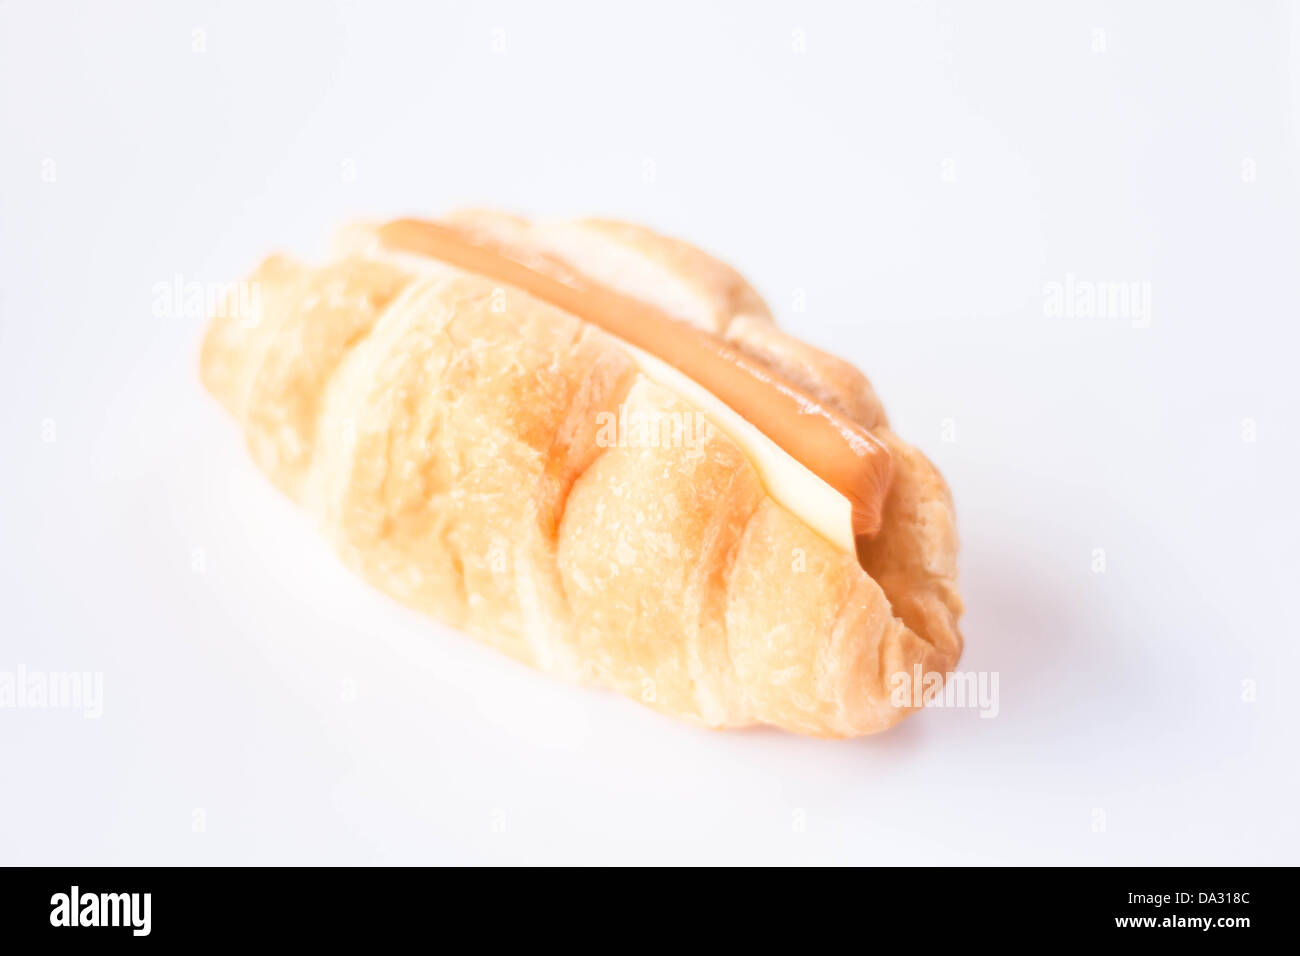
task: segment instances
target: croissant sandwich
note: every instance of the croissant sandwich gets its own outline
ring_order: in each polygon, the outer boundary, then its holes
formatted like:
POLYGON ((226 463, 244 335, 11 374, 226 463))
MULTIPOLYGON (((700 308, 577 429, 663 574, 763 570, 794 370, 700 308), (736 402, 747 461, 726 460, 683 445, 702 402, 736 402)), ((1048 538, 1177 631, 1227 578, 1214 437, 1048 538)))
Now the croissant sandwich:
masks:
POLYGON ((347 564, 378 588, 542 670, 618 691, 675 717, 717 729, 763 723, 814 736, 846 737, 881 731, 917 707, 915 694, 898 695, 898 681, 951 672, 961 652, 953 508, 945 482, 923 455, 894 435, 868 380, 853 367, 780 331, 757 293, 734 270, 694 247, 633 224, 600 220, 541 222, 489 211, 466 211, 436 222, 411 219, 346 227, 333 260, 318 268, 273 255, 253 273, 250 294, 218 310, 206 332, 200 359, 203 383, 241 425, 254 460, 278 487, 312 514, 347 564))

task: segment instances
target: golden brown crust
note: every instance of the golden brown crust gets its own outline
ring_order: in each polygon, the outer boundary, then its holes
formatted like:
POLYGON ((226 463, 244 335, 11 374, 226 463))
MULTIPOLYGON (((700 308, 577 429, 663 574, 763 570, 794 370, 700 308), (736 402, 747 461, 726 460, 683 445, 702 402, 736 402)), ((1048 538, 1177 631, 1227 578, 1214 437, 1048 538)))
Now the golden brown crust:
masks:
POLYGON ((241 422, 256 459, 278 485, 310 509, 349 564, 386 592, 544 670, 611 688, 674 716, 713 727, 766 723, 809 734, 848 736, 881 730, 908 713, 889 701, 889 677, 896 672, 951 670, 960 654, 952 508, 946 485, 923 456, 892 434, 866 379, 842 361, 776 332, 758 295, 734 271, 686 244, 623 223, 584 223, 576 235, 489 213, 471 214, 482 227, 552 237, 545 247, 568 246, 579 269, 602 257, 617 264, 625 293, 655 285, 667 268, 677 277, 672 295, 757 355, 879 433, 895 458, 895 476, 881 532, 857 560, 834 547, 770 498, 745 454, 715 428, 692 448, 601 442, 601 415, 693 413, 680 397, 642 377, 618 341, 556 308, 477 276, 419 269, 366 251, 363 230, 348 241, 355 253, 316 271, 273 257, 253 277, 262 286, 256 322, 240 316, 213 320, 200 358, 204 383, 241 422))

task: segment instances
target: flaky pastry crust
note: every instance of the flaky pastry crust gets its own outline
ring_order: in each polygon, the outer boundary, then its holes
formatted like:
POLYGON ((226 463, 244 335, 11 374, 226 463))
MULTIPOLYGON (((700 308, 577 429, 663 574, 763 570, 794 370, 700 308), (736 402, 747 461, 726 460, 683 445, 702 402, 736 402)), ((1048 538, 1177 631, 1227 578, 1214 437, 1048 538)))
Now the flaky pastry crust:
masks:
POLYGON ((715 428, 690 447, 608 445, 599 440, 601 422, 635 413, 692 415, 682 397, 642 376, 619 340, 563 311, 489 279, 383 250, 369 225, 351 226, 340 236, 338 257, 318 269, 273 256, 250 277, 259 295, 211 321, 201 352, 202 382, 242 425, 252 457, 278 487, 312 513, 345 562, 381 590, 545 671, 614 690, 678 718, 715 728, 768 724, 807 734, 841 737, 877 732, 898 722, 913 708, 891 700, 892 675, 951 671, 961 653, 955 527, 949 490, 927 458, 893 434, 868 380, 852 366, 780 331, 758 294, 733 269, 694 247, 636 225, 600 220, 542 223, 474 209, 449 220, 554 256, 629 296, 641 298, 726 339, 880 436, 894 457, 894 477, 881 532, 854 557, 829 543, 768 496, 757 471, 736 445, 715 428))

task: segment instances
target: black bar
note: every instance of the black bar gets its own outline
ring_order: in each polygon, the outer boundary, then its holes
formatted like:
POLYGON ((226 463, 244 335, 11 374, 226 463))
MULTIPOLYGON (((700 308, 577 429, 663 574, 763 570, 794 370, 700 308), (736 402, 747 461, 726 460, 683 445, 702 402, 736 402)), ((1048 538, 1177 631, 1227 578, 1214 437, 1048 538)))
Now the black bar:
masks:
POLYGON ((92 946, 101 941, 148 939, 207 944, 272 939, 322 943, 400 941, 416 926, 424 932, 477 932, 483 944, 505 929, 535 926, 539 944, 586 936, 589 922, 623 921, 625 935, 665 944, 701 918, 734 938, 795 930, 812 936, 859 932, 864 948, 875 949, 882 938, 938 940, 968 934, 972 942, 1110 940, 1181 945, 1200 940, 1224 946, 1244 942, 1260 929, 1276 932, 1288 926, 1290 914, 1284 905, 1295 876, 1291 870, 1211 868, 1155 869, 878 869, 816 874, 727 874, 724 884, 709 873, 612 874, 598 879, 605 892, 587 890, 588 874, 540 878, 535 874, 452 874, 415 869, 107 868, 8 869, 1 871, 0 918, 7 942, 57 943, 61 935, 92 946), (72 887, 76 886, 80 922, 117 920, 118 926, 71 926, 72 887), (569 880, 582 882, 583 890, 563 889, 569 880), (737 894, 754 893, 749 903, 737 894))

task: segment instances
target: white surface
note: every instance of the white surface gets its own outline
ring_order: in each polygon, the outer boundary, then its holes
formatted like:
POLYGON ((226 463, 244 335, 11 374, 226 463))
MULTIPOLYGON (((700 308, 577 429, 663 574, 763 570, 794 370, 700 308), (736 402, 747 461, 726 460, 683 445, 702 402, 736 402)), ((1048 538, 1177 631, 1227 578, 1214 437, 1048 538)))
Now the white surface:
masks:
POLYGON ((0 709, 0 862, 652 861, 1297 863, 1297 751, 1297 264, 1300 260, 1297 10, 1285 4, 902 5, 863 13, 848 6, 650 4, 619 14, 594 4, 547 15, 524 4, 149 4, 132 16, 111 5, 0 2, 0 563, 0 670, 102 671, 103 717, 68 710, 0 709), (315 255, 344 218, 440 210, 484 202, 552 216, 596 212, 640 219, 719 251, 754 279, 786 323, 870 373, 898 429, 931 455, 952 483, 960 517, 967 668, 1000 674, 1000 715, 931 711, 878 738, 835 744, 762 731, 723 735, 691 730, 614 696, 556 684, 399 608, 350 577, 250 463, 232 426, 195 381, 200 317, 153 314, 155 283, 235 280, 274 247, 315 255), (1045 316, 1045 287, 1066 279, 1150 282, 1151 322, 1045 316))

